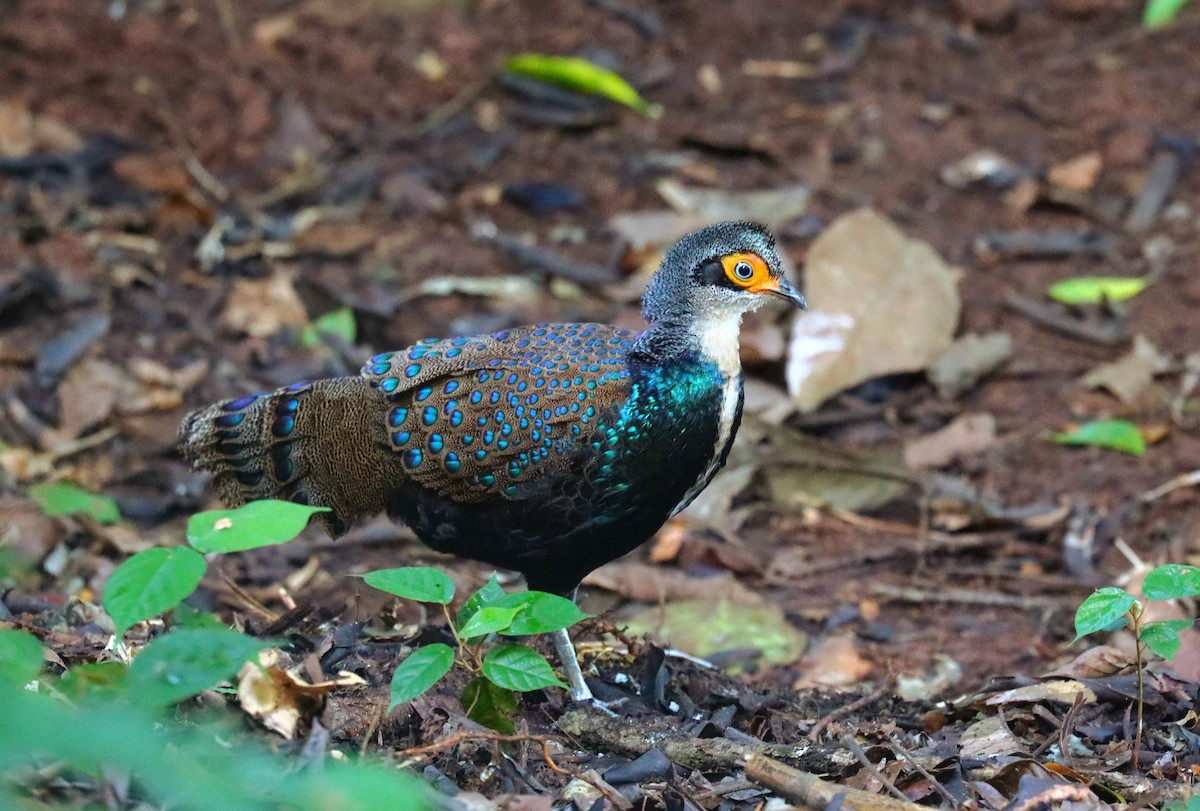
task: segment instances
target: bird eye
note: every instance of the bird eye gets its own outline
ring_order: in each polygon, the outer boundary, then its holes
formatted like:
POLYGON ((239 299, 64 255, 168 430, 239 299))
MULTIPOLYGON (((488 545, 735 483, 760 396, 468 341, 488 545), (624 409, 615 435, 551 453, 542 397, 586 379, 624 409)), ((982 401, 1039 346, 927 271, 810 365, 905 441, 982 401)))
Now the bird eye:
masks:
POLYGON ((725 280, 736 288, 749 290, 759 282, 769 277, 770 271, 764 260, 756 254, 747 252, 730 254, 720 258, 720 262, 725 274, 725 280))
POLYGON ((746 280, 751 279, 754 273, 754 270, 750 263, 745 261, 738 261, 734 267, 734 273, 739 279, 746 280))

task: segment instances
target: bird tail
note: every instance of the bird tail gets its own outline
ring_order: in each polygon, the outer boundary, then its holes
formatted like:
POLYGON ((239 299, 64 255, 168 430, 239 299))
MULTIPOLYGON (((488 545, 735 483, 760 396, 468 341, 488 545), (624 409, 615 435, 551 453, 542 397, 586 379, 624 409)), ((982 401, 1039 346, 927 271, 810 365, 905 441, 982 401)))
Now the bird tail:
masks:
POLYGON ((219 402, 187 414, 180 428, 180 449, 195 468, 211 471, 221 499, 232 507, 254 500, 272 498, 331 508, 332 512, 319 514, 333 536, 341 535, 354 519, 379 512, 384 508, 388 485, 393 481, 392 465, 376 395, 365 378, 349 377, 294 384, 268 393, 259 393, 219 402))

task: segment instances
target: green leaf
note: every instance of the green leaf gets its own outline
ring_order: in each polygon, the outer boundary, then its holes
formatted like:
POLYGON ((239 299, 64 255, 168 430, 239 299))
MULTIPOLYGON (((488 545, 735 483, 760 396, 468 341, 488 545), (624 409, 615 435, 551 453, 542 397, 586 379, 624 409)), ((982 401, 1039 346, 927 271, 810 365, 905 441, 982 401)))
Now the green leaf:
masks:
POLYGON ((1159 656, 1169 661, 1173 659, 1178 651, 1181 643, 1179 632, 1192 626, 1194 620, 1165 620, 1154 622, 1148 622, 1141 626, 1140 633, 1141 641, 1152 651, 1159 656))
POLYGON ((482 673, 499 687, 524 692, 554 686, 565 688, 568 686, 558 679, 548 661, 537 652, 526 646, 518 644, 501 644, 491 649, 482 659, 482 673))
POLYGON ((457 626, 462 628, 481 607, 504 597, 506 593, 499 584, 497 577, 494 573, 485 584, 468 597, 457 616, 457 626))
POLYGON ((590 616, 579 609, 573 601, 558 595, 537 591, 528 591, 509 594, 491 604, 500 607, 520 608, 520 612, 504 632, 506 635, 519 636, 547 633, 569 627, 577 622, 590 616))
POLYGON ((647 103, 629 83, 618 74, 581 58, 535 54, 520 54, 509 59, 504 66, 506 71, 558 85, 576 91, 603 97, 628 107, 649 118, 661 117, 662 106, 647 103))
POLYGON ((481 607, 459 630, 460 637, 467 639, 482 637, 492 633, 501 632, 508 628, 521 609, 517 607, 510 608, 492 605, 481 607))
POLYGON ((39 505, 43 513, 48 516, 58 516, 78 514, 87 514, 101 524, 113 524, 120 520, 120 513, 114 501, 109 497, 93 493, 73 483, 64 481, 56 481, 35 485, 29 489, 29 494, 39 505))
POLYGON ((422 602, 442 604, 449 604, 454 596, 454 581, 443 572, 429 567, 404 567, 398 568, 372 571, 363 575, 363 579, 372 587, 404 598, 422 602))
POLYGON ((460 701, 469 718, 489 728, 505 734, 512 734, 516 731, 513 717, 518 707, 517 695, 513 691, 500 687, 481 675, 473 679, 464 687, 460 701))
POLYGON ((1155 568, 1144 577, 1142 588, 1142 595, 1148 599, 1175 599, 1200 595, 1200 567, 1175 564, 1167 564, 1155 568))
POLYGON ((70 698, 79 701, 96 696, 114 696, 124 694, 126 690, 128 667, 120 662, 94 662, 74 666, 61 675, 58 684, 60 691, 70 698))
POLYGON ((1156 29, 1164 27, 1172 22, 1183 7, 1187 4, 1188 0, 1148 0, 1144 9, 1142 21, 1143 26, 1148 29, 1156 29))
POLYGON ((1076 637, 1074 641, 1086 635, 1107 629, 1122 620, 1136 601, 1133 595, 1118 587, 1105 587, 1097 590, 1082 602, 1077 610, 1075 618, 1076 637))
POLYGON ((428 786, 410 774, 383 764, 368 765, 332 761, 320 769, 308 769, 301 773, 307 781, 295 790, 296 801, 285 804, 288 808, 317 809, 344 811, 432 811, 440 806, 432 798, 433 793, 428 786))
POLYGON ((198 513, 189 520, 187 530, 187 541, 196 549, 204 553, 229 553, 285 543, 293 539, 306 527, 311 516, 316 513, 329 511, 328 507, 313 507, 280 500, 267 499, 251 502, 234 510, 217 510, 198 513))
POLYGON ((42 643, 31 634, 13 629, 0 629, 0 684, 23 686, 38 676, 42 669, 44 659, 42 643))
POLYGON ((173 628, 206 629, 225 629, 229 627, 215 615, 209 612, 198 611, 185 603, 181 603, 171 610, 168 624, 173 628))
POLYGON ((403 660, 397 668, 391 680, 389 712, 401 703, 409 701, 423 694, 441 679, 452 667, 454 660, 454 650, 444 643, 434 643, 418 649, 403 660))
POLYGON ((205 573, 206 564, 202 555, 188 547, 151 548, 134 555, 112 572, 105 586, 102 598, 103 606, 117 626, 117 637, 121 635, 136 623, 158 615, 174 607, 193 592, 205 573))
POLYGON ((154 639, 138 654, 129 668, 128 683, 130 697, 140 704, 151 706, 167 706, 178 702, 233 677, 245 662, 272 643, 226 628, 221 630, 207 629, 179 629, 154 639))
POLYGON ((1060 444, 1100 447, 1139 456, 1143 454, 1146 446, 1143 435, 1133 422, 1117 419, 1091 421, 1071 431, 1058 433, 1053 436, 1054 441, 1060 444))
POLYGON ((357 328, 353 310, 348 307, 343 307, 324 314, 316 319, 311 326, 306 327, 301 331, 300 338, 301 345, 307 348, 316 348, 324 343, 321 337, 322 333, 332 334, 348 344, 353 345, 357 335, 357 328))
POLYGON ((1149 284, 1149 279, 1144 277, 1079 277, 1062 280, 1053 284, 1048 288, 1048 295, 1055 300, 1068 305, 1100 304, 1106 302, 1118 302, 1127 300, 1137 295, 1149 284))

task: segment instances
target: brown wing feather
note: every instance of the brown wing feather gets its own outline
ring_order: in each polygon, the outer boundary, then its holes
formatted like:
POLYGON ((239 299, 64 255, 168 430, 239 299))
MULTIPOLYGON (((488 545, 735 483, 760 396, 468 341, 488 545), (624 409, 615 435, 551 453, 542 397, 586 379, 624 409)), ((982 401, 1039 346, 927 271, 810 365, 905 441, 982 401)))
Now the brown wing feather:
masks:
POLYGON ((381 413, 390 446, 399 457, 407 476, 458 501, 477 501, 516 497, 522 484, 549 475, 567 463, 578 443, 589 437, 599 417, 608 415, 631 394, 627 356, 634 334, 630 331, 600 324, 553 324, 517 329, 489 336, 423 341, 409 349, 375 356, 362 371, 387 403, 381 413))

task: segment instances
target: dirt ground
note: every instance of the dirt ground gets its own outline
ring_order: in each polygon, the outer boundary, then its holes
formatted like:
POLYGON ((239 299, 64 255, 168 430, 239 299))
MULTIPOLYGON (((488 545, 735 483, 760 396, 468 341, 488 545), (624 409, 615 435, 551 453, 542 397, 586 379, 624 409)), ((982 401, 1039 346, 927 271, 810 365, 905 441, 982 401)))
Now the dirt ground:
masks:
MULTIPOLYGON (((940 397, 919 373, 866 384, 776 428, 841 448, 901 458, 906 444, 968 413, 994 416, 997 441, 938 470, 1004 510, 946 525, 943 493, 925 481, 878 509, 847 512, 780 505, 769 494, 770 459, 734 503, 751 511, 732 538, 698 522, 674 526, 610 577, 585 586, 582 605, 602 617, 579 633, 584 641, 655 603, 654 594, 754 593, 810 637, 807 657, 723 681, 683 663, 668 665, 706 713, 738 694, 735 727, 766 741, 795 742, 817 724, 866 737, 905 729, 949 757, 973 714, 932 702, 972 694, 1000 677, 1029 680, 1071 660, 1090 643, 1072 643, 1074 607, 1095 588, 1128 575, 1134 553, 1149 564, 1193 562, 1200 553, 1200 497, 1192 485, 1149 499, 1143 494, 1200 466, 1194 387, 1200 349, 1199 176, 1192 168, 1200 117, 1200 15, 1192 8, 1161 33, 1139 27, 1140 4, 1118 0, 779 3, 768 0, 569 0, 553 5, 515 0, 184 1, 12 0, 0 3, 0 444, 0 536, 37 570, 0 597, 25 627, 76 631, 57 651, 65 666, 102 657, 103 633, 64 618, 63 605, 95 601, 107 576, 131 551, 181 541, 187 516, 216 502, 173 449, 184 411, 219 398, 357 369, 363 357, 432 336, 473 333, 536 321, 589 320, 638 325, 637 304, 618 291, 647 255, 626 247, 610 223, 623 212, 666 208, 654 185, 663 178, 730 193, 805 182, 814 192, 805 212, 778 228, 781 248, 799 269, 813 240, 839 215, 869 205, 960 269, 961 332, 1006 332, 1012 356, 995 372, 956 397, 940 397), (658 120, 590 102, 574 110, 496 76, 504 59, 520 52, 581 55, 615 68, 665 111, 658 120), (1073 276, 1153 276, 1145 292, 1089 320, 1062 309, 1033 318, 1012 300, 1044 302, 1047 285, 1073 276), (25 491, 44 478, 67 478, 115 498, 125 519, 113 526, 42 516, 25 491), (1080 385, 1081 374, 1128 353, 1134 335, 1145 338, 1169 360, 1131 402, 1080 385), (1054 444, 1050 434, 1097 417, 1130 418, 1153 439, 1143 456, 1054 444), (986 249, 988 235, 1056 231, 1103 242, 1099 250, 986 249), (359 325, 355 342, 310 346, 296 338, 310 319, 346 305, 359 325), (1173 159, 1178 170, 1147 224, 1127 218, 1147 179, 1173 159), (947 183, 947 170, 987 150, 1007 159, 1009 176, 947 183), (1079 189, 1052 171, 1083 155, 1100 167, 1079 189), (901 676, 935 684, 907 704, 892 703, 890 686, 901 676), (562 260, 558 266, 485 235, 481 223, 562 260), (429 285, 448 278, 493 282, 441 292, 429 285), (514 277, 533 286, 501 292, 514 277)), ((434 639, 437 623, 343 575, 383 567, 434 562, 467 588, 487 579, 487 567, 434 555, 399 530, 377 522, 333 544, 315 529, 293 545, 222 559, 204 583, 199 602, 252 629, 316 639, 349 622, 393 630, 389 645, 361 645, 328 667, 359 672, 372 688, 331 695, 322 719, 335 740, 399 751, 440 739, 447 709, 405 708, 377 723, 399 643, 434 639)), ((785 332, 776 313, 754 321, 745 355, 750 378, 782 392, 786 359, 768 345, 785 332)), ((426 761, 461 787, 490 796, 538 792, 462 764, 449 749, 426 761)), ((1178 781, 1200 758, 1190 743, 1161 763, 1162 745, 1150 747, 1161 778, 1178 781)), ((564 713, 561 697, 526 702, 521 725, 545 731, 564 713)), ((598 683, 653 656, 631 639, 636 660, 600 657, 598 683)), ((1200 653, 1191 644, 1175 666, 1194 697, 1200 653)), ((1028 721, 1029 750, 1056 731, 1046 718, 1028 721)), ((645 807, 695 807, 693 794, 674 805, 647 789, 645 807)), ((704 808, 753 806, 762 796, 699 802, 704 808)), ((581 735, 579 748, 599 756, 605 746, 581 735)))

